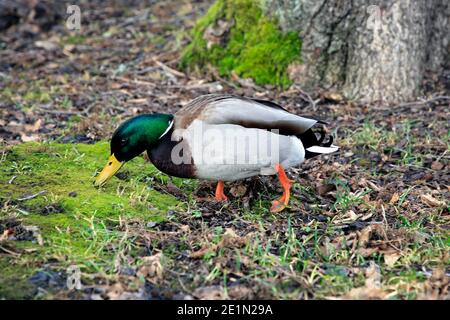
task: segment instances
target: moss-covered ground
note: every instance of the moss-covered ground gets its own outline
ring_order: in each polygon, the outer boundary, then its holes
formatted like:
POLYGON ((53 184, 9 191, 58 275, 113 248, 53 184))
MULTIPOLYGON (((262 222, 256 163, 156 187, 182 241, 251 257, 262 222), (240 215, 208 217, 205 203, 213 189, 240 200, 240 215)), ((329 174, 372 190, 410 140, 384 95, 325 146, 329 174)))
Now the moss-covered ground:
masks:
MULTIPOLYGON (((174 196, 156 191, 151 185, 167 182, 168 177, 160 173, 151 165, 140 158, 128 163, 120 175, 101 188, 95 188, 92 183, 95 175, 107 159, 109 147, 108 143, 85 144, 27 143, 5 150, 0 161, 0 203, 3 208, 0 217, 0 226, 5 232, 7 221, 18 218, 24 226, 33 226, 38 228, 38 235, 19 243, 18 252, 26 252, 28 248, 33 248, 32 253, 25 259, 18 258, 11 266, 8 257, 0 256, 2 275, 0 279, 0 296, 10 296, 9 292, 19 295, 28 293, 19 289, 27 286, 27 277, 51 260, 53 267, 65 268, 71 265, 78 265, 86 271, 111 273, 117 271, 116 259, 121 250, 120 235, 116 228, 123 222, 132 219, 139 219, 148 223, 156 223, 165 219, 169 210, 176 210, 180 203, 174 196), (120 251, 112 250, 117 247, 120 251)), ((174 179, 183 188, 190 185, 180 180, 174 179)), ((131 247, 128 253, 132 255, 135 248, 131 247)))

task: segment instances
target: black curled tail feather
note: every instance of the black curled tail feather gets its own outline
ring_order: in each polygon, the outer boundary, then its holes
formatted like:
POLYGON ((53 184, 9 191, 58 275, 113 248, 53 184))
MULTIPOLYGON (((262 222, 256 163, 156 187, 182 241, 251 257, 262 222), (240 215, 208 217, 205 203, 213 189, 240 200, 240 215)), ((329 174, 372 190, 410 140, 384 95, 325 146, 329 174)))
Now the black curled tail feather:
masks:
POLYGON ((297 136, 301 140, 305 150, 305 160, 316 156, 322 154, 321 152, 312 152, 306 149, 315 146, 329 148, 331 147, 334 139, 332 135, 328 135, 322 130, 316 133, 320 136, 318 137, 313 129, 309 129, 302 134, 297 136), (324 142, 326 137, 328 141, 324 142))

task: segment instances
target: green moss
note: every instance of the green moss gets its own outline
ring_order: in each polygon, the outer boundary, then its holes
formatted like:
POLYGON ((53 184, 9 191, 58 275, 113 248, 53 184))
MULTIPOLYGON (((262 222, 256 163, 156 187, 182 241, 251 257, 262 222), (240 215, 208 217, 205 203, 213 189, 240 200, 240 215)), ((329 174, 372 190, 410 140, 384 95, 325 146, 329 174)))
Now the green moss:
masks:
POLYGON ((85 43, 86 39, 86 37, 81 35, 72 35, 63 39, 62 42, 66 44, 76 45, 80 45, 85 43))
POLYGON ((15 299, 26 299, 31 297, 33 293, 33 288, 27 280, 31 276, 33 269, 23 264, 10 263, 12 262, 5 257, 0 255, 0 268, 1 272, 0 281, 0 301, 2 298, 15 299))
POLYGON ((149 201, 145 203, 148 207, 159 212, 166 211, 170 205, 177 204, 171 196, 161 194, 147 187, 146 183, 139 182, 146 177, 159 174, 153 166, 145 162, 142 157, 136 159, 126 165, 123 170, 130 178, 126 181, 122 181, 115 177, 103 188, 97 189, 92 186, 94 174, 105 164, 109 151, 108 143, 103 142, 93 145, 80 144, 76 145, 56 144, 41 144, 31 143, 18 145, 8 152, 0 173, 0 180, 6 180, 14 175, 17 176, 13 184, 5 184, 0 193, 3 198, 7 192, 14 197, 26 191, 30 193, 42 191, 46 192, 44 196, 27 201, 26 205, 31 209, 50 200, 59 201, 66 211, 81 214, 95 213, 99 217, 122 214, 129 216, 142 215, 144 214, 139 206, 144 204, 138 201, 133 199, 139 197, 136 190, 144 189, 145 196, 149 201), (68 197, 69 192, 77 192, 77 197, 68 197))
POLYGON ((45 103, 50 101, 52 99, 51 98, 48 92, 44 91, 40 91, 39 89, 35 91, 29 91, 25 94, 23 99, 27 102, 36 102, 45 103))
MULTIPOLYGON (((126 164, 122 170, 127 177, 121 180, 115 176, 100 190, 92 185, 96 172, 103 167, 109 153, 108 143, 101 142, 93 145, 77 144, 72 145, 52 143, 46 144, 28 143, 15 146, 0 157, 0 207, 5 207, 0 212, 0 219, 13 215, 17 215, 24 225, 38 226, 44 242, 42 246, 30 241, 14 241, 9 244, 22 249, 33 248, 32 252, 24 255, 19 260, 13 256, 1 257, 0 266, 3 278, 0 282, 0 297, 14 297, 28 294, 26 278, 48 261, 57 261, 56 267, 64 268, 75 263, 90 272, 112 272, 115 266, 116 256, 121 247, 125 246, 130 255, 135 248, 133 242, 124 241, 122 232, 119 227, 120 221, 134 220, 149 221, 163 221, 169 209, 176 209, 184 204, 178 202, 172 195, 160 193, 152 188, 153 183, 167 181, 169 177, 159 172, 156 168, 139 157, 126 164), (46 192, 32 199, 23 201, 17 200, 27 195, 36 194, 42 191, 46 192), (5 276, 3 265, 17 265, 5 276), (18 283, 14 291, 7 288, 14 283, 18 283), (60 209, 55 212, 47 212, 52 206, 60 209), (12 183, 8 182, 15 176, 12 183)), ((192 184, 181 179, 172 179, 185 190, 192 184)))
POLYGON ((276 20, 264 16, 258 0, 217 0, 210 8, 204 17, 199 20, 192 31, 192 41, 182 54, 181 66, 184 68, 196 66, 201 68, 210 63, 216 66, 222 76, 228 76, 233 71, 243 78, 253 78, 257 84, 272 84, 284 87, 291 84, 286 71, 290 63, 299 60, 300 54, 301 42, 296 32, 283 33, 279 30, 276 20), (204 39, 205 30, 210 26, 216 26, 219 20, 224 20, 232 24, 227 35, 223 36, 224 44, 213 44, 208 48, 207 40, 204 39))

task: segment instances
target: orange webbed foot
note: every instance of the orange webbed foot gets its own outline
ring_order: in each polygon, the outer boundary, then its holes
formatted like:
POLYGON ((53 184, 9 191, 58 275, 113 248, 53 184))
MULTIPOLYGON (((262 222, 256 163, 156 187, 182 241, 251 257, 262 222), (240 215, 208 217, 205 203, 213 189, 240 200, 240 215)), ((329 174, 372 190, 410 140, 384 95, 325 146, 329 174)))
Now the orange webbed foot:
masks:
POLYGON ((272 213, 276 213, 280 212, 285 209, 289 202, 290 194, 290 189, 294 181, 289 179, 288 178, 281 164, 276 164, 275 168, 278 173, 279 180, 283 188, 283 195, 278 199, 272 201, 272 205, 270 209, 271 214, 272 213))
POLYGON ((219 202, 224 201, 228 201, 228 197, 224 194, 224 182, 220 180, 219 179, 216 189, 215 196, 215 200, 219 202))

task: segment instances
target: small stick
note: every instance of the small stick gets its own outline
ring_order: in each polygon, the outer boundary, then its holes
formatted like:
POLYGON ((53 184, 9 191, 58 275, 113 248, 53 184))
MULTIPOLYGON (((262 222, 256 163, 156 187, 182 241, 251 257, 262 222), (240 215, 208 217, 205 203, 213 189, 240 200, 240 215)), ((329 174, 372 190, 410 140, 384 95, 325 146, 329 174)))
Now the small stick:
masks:
MULTIPOLYGON (((304 92, 301 88, 297 87, 297 88, 301 94, 302 94, 307 97, 306 101, 309 102, 312 107, 315 112, 316 110, 316 101, 314 101, 310 95, 310 94, 305 91, 304 92)), ((319 100, 320 102, 320 99, 319 100)))
POLYGON ((12 184, 13 182, 17 177, 18 176, 14 176, 9 180, 8 184, 12 184))
POLYGON ((36 194, 21 198, 17 199, 17 201, 24 201, 32 199, 37 197, 47 192, 44 190, 42 191, 41 191, 37 193, 36 194))
POLYGON ((427 103, 434 102, 441 100, 450 100, 450 96, 437 96, 426 100, 409 102, 396 105, 391 108, 399 108, 411 106, 426 105, 427 103))
POLYGON ((49 110, 43 108, 39 108, 40 111, 51 114, 62 115, 76 115, 80 114, 79 112, 67 111, 49 110))
POLYGON ((185 78, 186 76, 185 74, 179 71, 174 69, 159 61, 155 58, 153 58, 153 61, 159 66, 169 72, 176 76, 182 77, 185 78))
POLYGON ((151 82, 144 81, 135 79, 131 79, 123 77, 115 77, 115 79, 121 81, 129 83, 134 83, 132 84, 147 86, 152 87, 156 87, 156 84, 151 82))
POLYGON ((22 214, 26 216, 29 215, 30 215, 30 213, 22 209, 18 208, 16 208, 17 211, 22 214))
POLYGON ((16 256, 20 256, 20 254, 16 252, 10 250, 2 246, 0 246, 0 251, 3 251, 9 254, 16 256))

